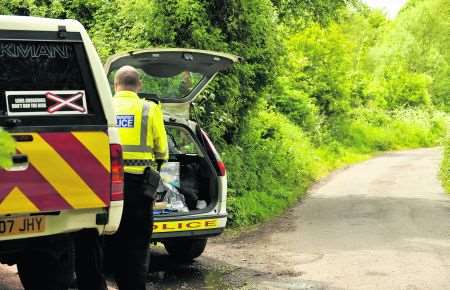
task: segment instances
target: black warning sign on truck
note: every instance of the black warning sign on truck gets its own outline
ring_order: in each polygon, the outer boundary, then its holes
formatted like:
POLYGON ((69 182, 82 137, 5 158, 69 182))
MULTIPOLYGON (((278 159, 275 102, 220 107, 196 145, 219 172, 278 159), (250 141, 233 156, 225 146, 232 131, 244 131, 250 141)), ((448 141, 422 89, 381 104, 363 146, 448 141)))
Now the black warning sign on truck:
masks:
POLYGON ((87 114, 85 90, 78 90, 76 91, 6 91, 5 93, 8 112, 6 113, 10 116, 20 115, 21 116, 46 115, 77 114, 87 114))

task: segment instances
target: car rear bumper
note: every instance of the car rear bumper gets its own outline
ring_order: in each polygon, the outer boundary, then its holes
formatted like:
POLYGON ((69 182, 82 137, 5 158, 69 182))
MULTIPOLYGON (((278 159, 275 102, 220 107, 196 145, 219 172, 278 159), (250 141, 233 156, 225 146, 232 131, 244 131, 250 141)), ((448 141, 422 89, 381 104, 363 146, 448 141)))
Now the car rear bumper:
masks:
POLYGON ((99 233, 107 232, 112 233, 116 231, 119 225, 122 211, 123 201, 116 201, 111 203, 109 208, 93 209, 69 210, 51 213, 42 214, 24 215, 25 216, 42 216, 45 220, 45 228, 42 232, 17 234, 0 234, 0 242, 4 241, 37 237, 54 235, 73 232, 83 229, 90 228, 96 228, 99 233), (106 215, 109 218, 98 218, 106 215))

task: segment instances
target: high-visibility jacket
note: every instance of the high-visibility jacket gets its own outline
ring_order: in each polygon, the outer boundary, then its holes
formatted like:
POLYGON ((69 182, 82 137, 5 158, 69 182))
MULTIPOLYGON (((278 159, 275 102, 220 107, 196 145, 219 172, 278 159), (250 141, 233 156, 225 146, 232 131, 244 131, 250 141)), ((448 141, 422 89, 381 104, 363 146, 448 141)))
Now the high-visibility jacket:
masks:
POLYGON ((116 125, 118 128, 123 149, 124 167, 124 171, 128 173, 138 174, 142 174, 146 167, 152 166, 155 159, 164 160, 168 160, 168 148, 166 131, 165 131, 162 112, 159 104, 141 99, 135 92, 129 91, 120 91, 113 97, 113 103, 116 114, 116 125))

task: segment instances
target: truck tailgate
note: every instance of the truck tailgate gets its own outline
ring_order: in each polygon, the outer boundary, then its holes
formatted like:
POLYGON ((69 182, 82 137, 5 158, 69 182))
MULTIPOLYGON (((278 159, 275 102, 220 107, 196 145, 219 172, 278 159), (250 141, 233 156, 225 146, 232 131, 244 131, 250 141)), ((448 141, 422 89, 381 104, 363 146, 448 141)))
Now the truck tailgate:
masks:
POLYGON ((77 209, 100 208, 109 207, 111 187, 110 160, 110 147, 106 117, 99 93, 81 35, 77 32, 67 32, 62 38, 55 32, 43 34, 35 31, 18 31, 14 33, 0 29, 0 47, 3 49, 0 54, 0 124, 16 138, 17 159, 22 165, 5 170, 0 170, 0 215, 19 214, 77 209))
POLYGON ((20 171, 0 170, 0 214, 31 213, 46 211, 57 211, 67 209, 100 208, 108 206, 110 195, 110 175, 109 142, 107 134, 102 132, 49 132, 45 133, 20 133, 15 136, 32 136, 25 142, 17 142, 17 152, 28 157, 28 167, 20 171))

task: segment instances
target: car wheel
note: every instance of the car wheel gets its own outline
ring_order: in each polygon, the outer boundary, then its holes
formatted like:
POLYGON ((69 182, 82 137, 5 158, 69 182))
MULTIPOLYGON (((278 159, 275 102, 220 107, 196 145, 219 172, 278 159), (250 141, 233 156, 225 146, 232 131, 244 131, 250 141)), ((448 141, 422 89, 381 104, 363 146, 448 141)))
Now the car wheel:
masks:
POLYGON ((55 240, 47 239, 43 239, 31 248, 25 251, 18 261, 17 266, 19 277, 23 285, 26 290, 53 290, 68 289, 73 278, 74 266, 74 257, 70 242, 65 239, 59 239, 55 240))
POLYGON ((183 239, 180 238, 176 239, 172 239, 164 241, 163 243, 169 255, 178 261, 183 262, 190 262, 201 255, 205 249, 207 242, 207 238, 189 239, 183 239))

